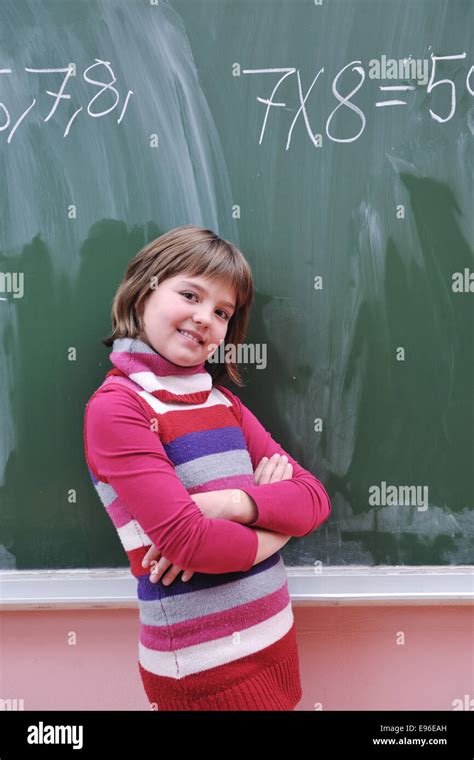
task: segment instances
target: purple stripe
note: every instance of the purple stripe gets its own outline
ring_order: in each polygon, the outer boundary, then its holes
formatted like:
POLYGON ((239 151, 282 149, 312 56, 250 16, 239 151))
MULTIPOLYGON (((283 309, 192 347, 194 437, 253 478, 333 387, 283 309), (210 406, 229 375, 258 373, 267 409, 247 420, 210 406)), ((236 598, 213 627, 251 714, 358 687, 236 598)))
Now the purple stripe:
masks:
POLYGON ((99 482, 97 478, 95 476, 89 466, 88 464, 87 467, 91 479, 95 487, 98 482, 99 482))
POLYGON ((247 445, 242 430, 238 425, 225 427, 208 430, 193 432, 177 437, 171 442, 164 444, 165 451, 176 466, 204 456, 218 453, 222 453, 233 450, 243 450, 247 451, 247 445))
POLYGON ((189 593, 200 590, 215 588, 225 584, 256 575, 267 570, 277 564, 280 559, 280 554, 277 552, 267 559, 255 565, 248 571, 224 573, 225 574, 210 574, 195 572, 192 577, 192 588, 189 582, 184 582, 181 580, 182 576, 178 576, 169 587, 164 586, 161 580, 156 583, 152 583, 149 579, 149 575, 138 577, 137 589, 138 599, 144 601, 151 601, 166 598, 177 595, 189 593))

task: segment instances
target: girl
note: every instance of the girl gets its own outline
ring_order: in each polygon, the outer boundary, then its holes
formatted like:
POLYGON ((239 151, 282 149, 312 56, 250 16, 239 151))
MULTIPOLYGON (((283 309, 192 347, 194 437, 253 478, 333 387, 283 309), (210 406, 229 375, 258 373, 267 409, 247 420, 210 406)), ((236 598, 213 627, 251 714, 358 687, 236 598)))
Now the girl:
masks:
POLYGON ((144 689, 153 708, 161 710, 293 710, 302 697, 295 629, 285 567, 279 551, 291 537, 308 535, 327 519, 331 511, 330 499, 320 481, 283 451, 248 408, 222 382, 229 379, 242 386, 237 366, 230 361, 220 364, 209 361, 219 344, 239 345, 245 337, 254 291, 250 267, 239 249, 208 229, 187 225, 172 230, 145 246, 130 262, 112 303, 112 334, 102 342, 112 348, 110 359, 113 366, 86 405, 84 424, 85 455, 92 481, 119 535, 137 582, 140 619, 138 666, 144 689))

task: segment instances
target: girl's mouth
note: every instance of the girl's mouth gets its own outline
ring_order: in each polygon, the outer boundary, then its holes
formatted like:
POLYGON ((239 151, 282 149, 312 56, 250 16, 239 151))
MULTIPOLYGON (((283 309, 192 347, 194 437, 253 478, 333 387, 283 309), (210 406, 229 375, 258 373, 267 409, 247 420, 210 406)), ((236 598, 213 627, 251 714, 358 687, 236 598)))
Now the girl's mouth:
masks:
POLYGON ((184 334, 181 330, 177 329, 178 332, 182 337, 184 339, 189 343, 195 345, 196 347, 201 345, 202 343, 194 338, 187 334, 184 334))

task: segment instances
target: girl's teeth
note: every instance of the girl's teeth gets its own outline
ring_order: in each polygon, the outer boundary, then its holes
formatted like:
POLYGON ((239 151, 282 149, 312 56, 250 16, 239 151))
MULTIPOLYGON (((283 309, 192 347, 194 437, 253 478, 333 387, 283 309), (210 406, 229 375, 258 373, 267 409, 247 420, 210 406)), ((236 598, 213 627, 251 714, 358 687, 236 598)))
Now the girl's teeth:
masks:
POLYGON ((187 337, 192 340, 196 343, 199 344, 200 342, 188 333, 184 332, 185 331, 178 330, 180 333, 186 337, 187 337))

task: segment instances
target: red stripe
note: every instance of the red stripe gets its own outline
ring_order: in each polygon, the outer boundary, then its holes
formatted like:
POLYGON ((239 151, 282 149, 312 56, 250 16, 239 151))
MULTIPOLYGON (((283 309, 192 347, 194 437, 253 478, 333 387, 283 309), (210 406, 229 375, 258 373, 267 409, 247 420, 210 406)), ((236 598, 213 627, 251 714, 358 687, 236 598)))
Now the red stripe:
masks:
POLYGON ((201 404, 206 402, 209 396, 210 390, 199 391, 185 394, 179 394, 163 389, 159 389, 151 392, 151 395, 164 402, 173 402, 196 404, 201 404))
POLYGON ((151 545, 144 547, 140 547, 136 549, 132 550, 126 552, 130 562, 130 569, 132 574, 137 578, 141 576, 148 575, 150 574, 150 568, 143 568, 141 563, 144 557, 151 547, 151 545))
MULTIPOLYGON (((217 429, 230 426, 235 427, 239 427, 234 415, 228 411, 228 408, 221 404, 213 406, 199 409, 188 409, 185 414, 183 410, 170 411, 160 417, 160 438, 163 444, 168 443, 181 436, 191 433, 217 429)), ((156 413, 148 406, 151 416, 156 416, 156 413)))

